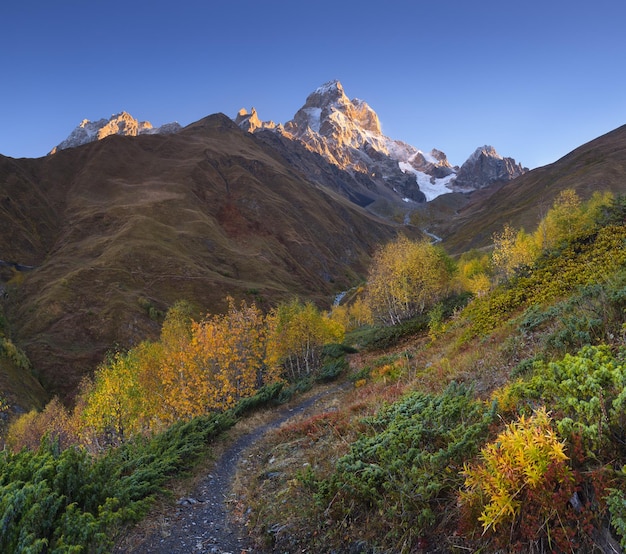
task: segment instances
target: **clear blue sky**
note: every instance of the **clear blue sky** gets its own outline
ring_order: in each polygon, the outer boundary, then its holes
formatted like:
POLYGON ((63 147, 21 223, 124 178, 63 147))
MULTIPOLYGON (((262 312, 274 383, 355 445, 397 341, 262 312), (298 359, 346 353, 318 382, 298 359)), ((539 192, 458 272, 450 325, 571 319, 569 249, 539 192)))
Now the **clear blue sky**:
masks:
POLYGON ((297 0, 55 0, 11 0, 4 3, 0 16, 0 153, 14 157, 42 157, 84 119, 96 120, 124 110, 157 126, 174 120, 184 125, 219 111, 233 118, 240 108, 256 107, 261 118, 283 123, 291 118, 312 90, 330 79, 340 79, 349 98, 362 98, 378 113, 385 134, 425 150, 438 147, 454 165, 462 163, 476 147, 486 144, 532 168, 552 162, 580 145, 626 123, 626 4, 623 0, 579 2, 557 0, 497 1, 444 0, 328 1, 301 2, 297 0))

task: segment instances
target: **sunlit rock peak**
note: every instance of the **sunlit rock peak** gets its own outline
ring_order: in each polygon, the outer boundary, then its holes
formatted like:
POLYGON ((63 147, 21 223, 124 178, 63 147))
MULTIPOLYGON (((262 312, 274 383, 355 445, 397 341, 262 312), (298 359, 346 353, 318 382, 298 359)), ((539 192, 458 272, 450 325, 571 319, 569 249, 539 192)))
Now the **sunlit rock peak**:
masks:
POLYGON ((301 141, 310 149, 322 155, 329 161, 345 170, 362 173, 385 184, 405 201, 431 200, 442 194, 458 190, 475 190, 497 181, 507 181, 520 175, 525 170, 511 158, 503 158, 491 147, 483 147, 472 155, 480 159, 471 184, 466 179, 459 188, 456 184, 458 168, 450 165, 444 152, 440 150, 423 151, 409 144, 383 135, 379 119, 375 111, 364 100, 348 98, 340 81, 332 80, 315 89, 291 120, 278 129, 291 138, 301 141), (481 167, 486 172, 480 176, 481 167))
POLYGON ((276 126, 273 121, 264 122, 259 119, 256 109, 252 107, 249 113, 244 107, 239 111, 235 119, 235 123, 245 130, 252 133, 259 129, 274 129, 276 126))
POLYGON ((313 91, 291 120, 276 129, 286 137, 302 142, 309 149, 321 155, 331 163, 354 174, 361 174, 390 190, 399 200, 420 202, 431 199, 442 192, 451 192, 445 186, 454 175, 444 153, 435 149, 427 154, 410 145, 383 135, 378 115, 365 101, 356 98, 349 100, 340 81, 334 80, 324 84, 313 91))
POLYGON ((92 121, 85 119, 75 128, 67 138, 49 152, 51 154, 64 149, 78 146, 99 140, 111 135, 135 136, 143 134, 167 134, 176 132, 182 128, 178 123, 169 123, 155 129, 150 122, 146 121, 141 122, 134 118, 128 113, 124 111, 117 114, 112 115, 108 120, 104 118, 96 121, 92 121))

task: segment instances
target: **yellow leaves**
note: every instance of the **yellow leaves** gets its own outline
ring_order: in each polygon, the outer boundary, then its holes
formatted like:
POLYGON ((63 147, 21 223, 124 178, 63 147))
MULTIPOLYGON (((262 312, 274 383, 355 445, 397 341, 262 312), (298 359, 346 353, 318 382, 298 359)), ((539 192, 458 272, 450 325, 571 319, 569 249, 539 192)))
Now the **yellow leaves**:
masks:
POLYGON ((442 250, 426 241, 414 242, 402 236, 381 248, 375 253, 370 269, 367 286, 367 301, 374 316, 384 323, 395 324, 420 313, 437 302, 448 290, 450 286, 452 270, 452 263, 442 250))
POLYGON ((303 304, 296 300, 280 305, 268 315, 268 338, 266 363, 271 368, 283 367, 290 378, 294 380, 312 373, 319 368, 322 347, 328 343, 344 341, 345 329, 342 323, 328 315, 320 312, 312 303, 303 304))
POLYGON ((505 277, 510 277, 520 267, 532 264, 544 250, 552 249, 565 241, 571 241, 578 237, 582 237, 594 231, 602 209, 610 204, 613 198, 611 193, 595 193, 589 201, 582 203, 575 190, 567 189, 559 194, 555 200, 552 207, 540 222, 535 232, 531 234, 526 233, 523 229, 516 231, 509 225, 505 225, 502 231, 494 235, 494 248, 492 256, 493 264, 497 271, 505 277))
POLYGON ((139 432, 144 421, 145 411, 144 403, 146 398, 139 384, 137 359, 132 351, 125 354, 118 353, 106 364, 100 367, 96 373, 91 387, 86 391, 84 402, 80 415, 82 435, 85 441, 92 444, 99 437, 110 444, 116 444, 139 432))
POLYGON ((161 378, 164 385, 164 402, 168 406, 172 418, 188 418, 212 411, 229 409, 241 398, 250 396, 261 386, 276 379, 275 372, 266 371, 267 329, 266 319, 255 305, 249 306, 244 302, 237 308, 232 298, 228 298, 228 309, 225 314, 209 316, 200 322, 191 321, 188 327, 181 327, 177 335, 171 333, 175 326, 170 326, 168 341, 178 348, 168 352, 160 366, 161 378))
POLYGON ((39 447, 41 439, 46 433, 52 440, 58 440, 61 448, 65 448, 76 441, 77 425, 76 421, 59 400, 55 396, 42 412, 32 411, 21 416, 10 425, 6 439, 7 446, 14 451, 18 451, 24 448, 35 450, 39 447))
POLYGON ((492 263, 496 270, 505 277, 510 277, 520 267, 531 264, 536 258, 540 252, 540 248, 534 235, 527 234, 523 229, 516 232, 507 224, 500 233, 494 234, 494 248, 492 256, 492 263))
POLYGON ((322 347, 328 342, 343 342, 345 328, 340 322, 321 312, 311 304, 302 304, 296 301, 279 306, 266 317, 254 304, 248 305, 244 302, 237 306, 232 298, 228 298, 228 311, 219 315, 208 315, 203 321, 194 321, 190 306, 183 302, 175 304, 168 313, 162 328, 160 342, 143 342, 127 352, 115 354, 99 367, 92 380, 85 381, 72 417, 68 415, 60 403, 51 403, 42 414, 33 413, 24 417, 14 431, 15 444, 36 446, 46 428, 51 428, 64 438, 78 434, 82 443, 96 450, 120 443, 137 434, 153 433, 177 421, 231 408, 241 399, 252 396, 261 386, 279 381, 287 365, 298 377, 318 369, 322 347), (50 418, 55 420, 56 428, 50 424, 50 418))
POLYGON ((188 303, 178 303, 169 311, 163 326, 159 343, 145 342, 125 353, 116 354, 98 369, 91 384, 85 387, 76 411, 80 413, 83 441, 97 448, 123 441, 132 435, 156 431, 181 419, 188 419, 211 412, 225 410, 235 405, 239 399, 253 395, 260 386, 273 382, 280 378, 278 367, 267 367, 268 320, 253 303, 250 307, 244 302, 237 308, 232 298, 228 298, 228 310, 224 315, 208 315, 202 322, 193 321, 188 303))
MULTIPOLYGON (((462 502, 469 504, 482 504, 481 521, 485 530, 491 528, 495 531, 499 525, 512 521, 519 513, 527 490, 537 490, 545 487, 549 472, 557 467, 558 485, 566 482, 571 474, 566 463, 568 459, 564 451, 564 443, 560 441, 551 426, 551 419, 543 407, 538 410, 529 419, 522 415, 517 421, 508 425, 495 441, 485 446, 481 452, 481 462, 473 467, 466 466, 464 470, 465 488, 461 495, 462 502)), ((554 483, 547 485, 553 488, 554 483)))
POLYGON ((226 314, 213 316, 199 323, 194 323, 192 327, 192 343, 190 349, 204 371, 203 378, 207 387, 208 409, 225 409, 231 407, 240 398, 252 395, 257 388, 268 381, 268 374, 264 371, 267 342, 267 330, 265 318, 255 305, 247 306, 244 301, 239 309, 235 307, 233 299, 229 298, 229 308, 226 314))

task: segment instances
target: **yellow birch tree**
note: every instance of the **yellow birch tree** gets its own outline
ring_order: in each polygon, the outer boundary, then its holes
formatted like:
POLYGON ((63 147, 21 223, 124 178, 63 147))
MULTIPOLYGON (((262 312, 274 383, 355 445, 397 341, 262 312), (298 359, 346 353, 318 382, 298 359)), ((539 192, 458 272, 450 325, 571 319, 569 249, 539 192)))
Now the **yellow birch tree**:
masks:
POLYGON ((452 261, 441 248, 425 240, 414 241, 402 236, 378 249, 373 258, 367 281, 367 300, 374 318, 385 324, 394 325, 422 313, 435 304, 449 291, 454 270, 452 261))
POLYGON ((286 378, 293 381, 312 374, 319 369, 322 349, 325 344, 343 341, 345 330, 341 323, 333 320, 330 316, 322 313, 310 302, 303 304, 296 299, 288 303, 282 303, 267 316, 269 336, 267 350, 267 363, 269 367, 282 367, 286 378))

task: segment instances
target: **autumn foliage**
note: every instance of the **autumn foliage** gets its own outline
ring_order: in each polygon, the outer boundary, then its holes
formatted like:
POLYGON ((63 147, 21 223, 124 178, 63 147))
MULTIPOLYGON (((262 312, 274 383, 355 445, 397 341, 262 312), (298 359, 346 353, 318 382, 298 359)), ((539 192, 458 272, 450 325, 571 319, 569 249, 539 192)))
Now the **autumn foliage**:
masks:
POLYGON ((375 254, 370 268, 367 285, 367 296, 369 307, 375 319, 385 324, 396 324, 422 313, 434 305, 447 294, 450 288, 453 271, 453 263, 443 250, 427 241, 416 242, 402 236, 379 249, 375 254))
MULTIPOLYGON (((479 463, 465 469, 465 487, 461 494, 462 502, 466 504, 479 504, 481 513, 478 519, 482 524, 484 531, 507 542, 520 540, 525 543, 557 535, 563 526, 563 521, 567 519, 568 501, 574 492, 574 481, 565 452, 565 444, 552 427, 549 414, 542 407, 528 419, 521 415, 519 420, 510 424, 497 438, 482 449, 479 463), (541 518, 536 525, 524 526, 524 519, 530 515, 541 518)), ((563 547, 567 542, 558 545, 563 547)))
POLYGON ((312 375, 319 369, 322 349, 326 343, 343 341, 344 327, 309 303, 303 304, 296 300, 278 306, 268 314, 263 314, 255 304, 248 305, 245 301, 238 306, 232 298, 227 298, 228 308, 224 314, 210 315, 199 321, 194 320, 189 304, 180 301, 170 309, 163 324, 159 341, 146 341, 127 351, 114 353, 99 367, 92 378, 84 382, 75 407, 71 413, 55 399, 42 413, 26 414, 12 425, 7 440, 15 450, 25 446, 36 448, 45 432, 61 438, 64 444, 79 442, 96 452, 111 446, 118 446, 134 436, 150 434, 167 428, 175 422, 230 409, 242 399, 253 396, 261 387, 284 379, 295 380, 312 375))

